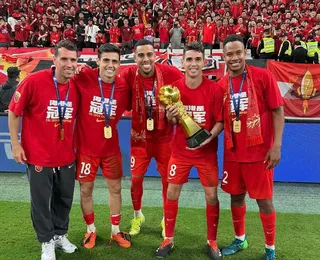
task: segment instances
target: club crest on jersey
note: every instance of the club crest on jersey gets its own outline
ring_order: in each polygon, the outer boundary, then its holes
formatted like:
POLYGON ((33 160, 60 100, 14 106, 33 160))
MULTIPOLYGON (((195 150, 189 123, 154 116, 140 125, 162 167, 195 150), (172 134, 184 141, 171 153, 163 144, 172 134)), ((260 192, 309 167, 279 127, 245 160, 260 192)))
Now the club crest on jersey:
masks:
POLYGON ((16 91, 14 95, 14 101, 16 104, 19 100, 21 96, 21 93, 17 91, 16 91))
POLYGON ((36 172, 40 172, 44 169, 42 168, 44 167, 35 165, 35 170, 36 172))

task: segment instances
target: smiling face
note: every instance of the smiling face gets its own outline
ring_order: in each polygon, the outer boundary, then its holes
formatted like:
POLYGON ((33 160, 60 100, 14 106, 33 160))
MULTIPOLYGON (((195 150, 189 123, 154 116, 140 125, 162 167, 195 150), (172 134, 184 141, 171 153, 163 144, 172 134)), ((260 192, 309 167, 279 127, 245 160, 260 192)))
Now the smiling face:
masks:
POLYGON ((186 76, 193 79, 197 78, 202 77, 202 69, 204 66, 204 58, 203 53, 198 51, 193 50, 189 50, 185 52, 185 53, 182 60, 182 64, 185 70, 186 76))
POLYGON ((148 77, 153 76, 154 70, 154 66, 156 58, 153 47, 152 45, 141 45, 136 48, 134 55, 134 59, 138 66, 141 74, 146 77, 148 77))
POLYGON ((54 57, 53 61, 56 68, 55 70, 56 72, 56 76, 59 82, 62 83, 66 82, 69 79, 73 76, 77 66, 77 52, 75 51, 71 51, 63 47, 58 50, 58 55, 54 57))
POLYGON ((118 53, 114 52, 103 52, 101 55, 100 59, 97 59, 97 64, 99 67, 100 76, 103 81, 107 83, 112 83, 120 67, 120 58, 118 53))
POLYGON ((228 68, 230 71, 231 76, 235 76, 239 75, 244 71, 245 65, 245 58, 247 53, 247 49, 245 49, 243 43, 239 41, 235 41, 231 42, 228 42, 224 47, 223 52, 223 56, 228 68))

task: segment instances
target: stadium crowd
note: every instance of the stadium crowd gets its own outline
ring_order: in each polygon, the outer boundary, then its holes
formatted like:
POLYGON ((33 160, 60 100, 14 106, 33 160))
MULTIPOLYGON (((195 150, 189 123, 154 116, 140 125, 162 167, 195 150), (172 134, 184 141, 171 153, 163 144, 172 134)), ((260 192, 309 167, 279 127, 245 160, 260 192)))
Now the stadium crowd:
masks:
POLYGON ((306 56, 305 60, 312 63, 315 55, 319 54, 318 44, 320 40, 320 1, 300 0, 301 1, 279 0, 230 0, 226 1, 218 0, 214 1, 208 0, 144 0, 116 1, 104 0, 78 1, 42 0, 38 1, 30 0, 9 0, 5 1, 0 0, 0 47, 7 47, 11 46, 20 47, 54 47, 61 39, 67 39, 77 44, 79 51, 83 48, 95 48, 106 42, 122 46, 122 54, 131 53, 134 45, 137 41, 144 38, 158 43, 161 49, 168 48, 170 43, 172 49, 182 48, 183 44, 197 40, 203 43, 206 49, 218 49, 222 47, 222 43, 226 36, 234 33, 243 36, 253 58, 280 58, 278 60, 299 62, 301 58, 299 53, 297 60, 296 50, 306 56))

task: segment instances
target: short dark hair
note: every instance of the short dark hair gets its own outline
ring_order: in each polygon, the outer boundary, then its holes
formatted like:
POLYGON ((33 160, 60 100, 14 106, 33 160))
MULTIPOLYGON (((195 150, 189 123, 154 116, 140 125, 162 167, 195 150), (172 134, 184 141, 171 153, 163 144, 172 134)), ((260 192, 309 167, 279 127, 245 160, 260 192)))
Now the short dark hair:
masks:
POLYGON ((243 37, 239 35, 234 34, 230 34, 232 35, 228 35, 224 40, 223 43, 223 47, 230 42, 234 42, 238 41, 242 43, 244 45, 243 37))
POLYGON ((115 45, 108 43, 104 43, 106 44, 103 44, 99 47, 98 52, 98 58, 100 59, 103 53, 112 53, 114 52, 118 54, 119 56, 119 60, 120 58, 120 49, 115 45))
POLYGON ((60 48, 64 48, 70 51, 76 51, 78 57, 78 50, 76 45, 70 41, 68 40, 62 40, 55 46, 54 51, 54 56, 57 57, 59 56, 59 50, 60 48))
POLYGON ((137 47, 142 46, 149 45, 153 47, 153 45, 149 40, 143 39, 141 40, 140 40, 135 44, 134 49, 136 52, 137 47))
POLYGON ((202 53, 204 58, 204 48, 202 44, 200 42, 194 41, 195 42, 191 42, 187 44, 184 48, 183 53, 183 57, 184 57, 186 52, 191 50, 202 53))

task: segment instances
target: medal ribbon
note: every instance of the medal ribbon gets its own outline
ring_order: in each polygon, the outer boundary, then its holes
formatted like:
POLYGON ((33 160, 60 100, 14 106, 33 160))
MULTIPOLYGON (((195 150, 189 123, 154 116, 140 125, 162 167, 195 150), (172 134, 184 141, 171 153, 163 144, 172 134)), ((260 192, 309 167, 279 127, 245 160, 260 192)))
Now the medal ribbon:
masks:
POLYGON ((107 110, 104 94, 103 95, 102 81, 100 75, 98 75, 98 80, 100 89, 102 105, 103 107, 104 115, 106 123, 106 127, 109 127, 109 122, 111 115, 111 111, 114 94, 115 84, 115 82, 112 83, 112 86, 111 95, 109 99, 108 109, 107 110))
POLYGON ((152 90, 152 94, 150 95, 148 95, 146 90, 145 89, 144 87, 143 90, 144 88, 144 93, 145 101, 148 107, 147 110, 148 108, 148 119, 152 119, 152 111, 153 103, 153 99, 155 96, 155 88, 157 84, 157 82, 158 81, 154 80, 152 90))
POLYGON ((56 93, 57 102, 58 110, 59 121, 60 125, 60 129, 63 129, 63 121, 65 116, 67 104, 68 102, 69 93, 70 89, 70 83, 68 80, 68 86, 66 95, 63 107, 63 111, 61 106, 62 100, 61 102, 58 86, 58 82, 55 75, 55 72, 53 72, 53 79, 55 87, 56 93))
POLYGON ((231 97, 232 95, 232 101, 234 106, 236 117, 236 121, 239 121, 240 119, 240 99, 244 82, 245 80, 246 75, 246 71, 244 71, 242 75, 242 78, 239 91, 238 94, 238 100, 236 101, 235 95, 232 83, 232 79, 230 75, 229 77, 230 87, 231 97))

